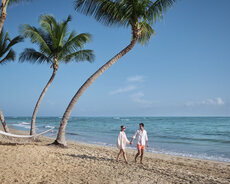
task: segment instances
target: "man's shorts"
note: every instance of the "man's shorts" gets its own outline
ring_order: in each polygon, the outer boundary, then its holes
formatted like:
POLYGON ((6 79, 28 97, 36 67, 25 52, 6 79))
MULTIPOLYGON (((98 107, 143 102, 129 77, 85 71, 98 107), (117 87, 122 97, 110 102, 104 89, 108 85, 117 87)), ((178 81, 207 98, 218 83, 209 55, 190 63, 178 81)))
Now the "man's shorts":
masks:
POLYGON ((137 149, 140 150, 144 150, 145 149, 145 145, 141 145, 137 144, 137 149))

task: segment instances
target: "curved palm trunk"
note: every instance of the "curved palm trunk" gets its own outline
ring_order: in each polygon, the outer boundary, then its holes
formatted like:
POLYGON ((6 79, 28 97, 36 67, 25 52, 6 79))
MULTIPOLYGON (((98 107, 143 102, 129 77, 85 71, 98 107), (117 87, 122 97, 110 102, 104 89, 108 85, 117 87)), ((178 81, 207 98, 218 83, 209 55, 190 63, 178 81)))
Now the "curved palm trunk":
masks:
POLYGON ((31 123, 30 135, 34 135, 36 134, 35 125, 37 114, 39 107, 46 92, 50 86, 56 74, 56 72, 58 68, 58 64, 56 61, 56 64, 53 64, 53 71, 52 75, 47 84, 43 90, 37 102, 33 112, 31 123))
POLYGON ((1 7, 2 5, 1 10, 0 25, 0 33, 1 33, 6 17, 6 0, 2 0, 2 2, 1 7))
POLYGON ((6 124, 3 114, 1 108, 0 110, 0 119, 2 123, 3 128, 5 132, 9 132, 9 130, 6 124))
POLYGON ((135 45, 139 37, 138 36, 138 31, 133 30, 133 37, 131 43, 121 51, 105 64, 100 68, 92 75, 88 78, 86 82, 81 86, 75 95, 72 99, 67 108, 62 118, 60 125, 59 131, 56 139, 54 143, 52 143, 58 145, 62 146, 66 146, 65 133, 65 129, 71 113, 76 103, 80 97, 84 92, 99 76, 103 74, 103 72, 109 68, 110 67, 123 56, 131 50, 135 45))

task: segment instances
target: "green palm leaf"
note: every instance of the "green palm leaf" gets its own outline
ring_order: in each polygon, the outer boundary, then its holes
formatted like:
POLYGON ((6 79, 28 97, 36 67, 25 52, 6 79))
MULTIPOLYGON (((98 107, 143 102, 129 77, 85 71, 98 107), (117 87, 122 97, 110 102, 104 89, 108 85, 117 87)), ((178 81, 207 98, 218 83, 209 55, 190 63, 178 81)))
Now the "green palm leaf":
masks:
POLYGON ((6 62, 13 61, 15 60, 16 56, 15 52, 11 49, 10 49, 6 56, 2 59, 0 60, 0 64, 6 64, 6 62))
POLYGON ((9 0, 9 5, 20 3, 25 2, 29 2, 33 0, 9 0))
MULTIPOLYGON (((39 47, 39 51, 30 48, 25 49, 19 58, 21 62, 28 61, 41 63, 46 62, 53 62, 54 58, 59 62, 63 61, 66 63, 67 60, 72 60, 73 57, 69 57, 73 55, 77 56, 76 53, 80 52, 86 43, 90 41, 91 35, 87 33, 83 33, 78 35, 73 30, 69 35, 68 30, 68 24, 71 20, 71 16, 68 16, 66 20, 59 22, 57 22, 53 16, 49 15, 40 15, 39 22, 41 26, 40 29, 26 24, 22 26, 20 30, 22 34, 25 38, 30 38, 31 42, 37 44, 39 47)), ((93 52, 92 54, 88 54, 88 57, 82 57, 82 55, 78 54, 80 58, 79 60, 83 60, 81 58, 86 58, 85 60, 91 62, 94 58, 93 52)), ((76 61, 79 59, 75 58, 76 61)))
POLYGON ((150 5, 149 10, 148 8, 147 14, 146 14, 150 22, 154 21, 153 20, 153 18, 156 22, 159 18, 163 18, 163 14, 167 9, 168 7, 172 7, 173 5, 176 1, 177 0, 158 0, 156 1, 150 5))
POLYGON ((84 47, 85 44, 91 40, 91 35, 88 33, 83 33, 78 35, 77 36, 75 32, 71 32, 71 33, 68 39, 65 43, 62 48, 62 52, 61 50, 59 57, 62 57, 67 54, 70 54, 77 51, 78 50, 84 47))
POLYGON ((106 25, 110 26, 114 25, 119 26, 128 26, 130 17, 132 14, 132 7, 124 3, 127 1, 119 1, 101 0, 75 0, 75 10, 76 10, 86 15, 93 16, 97 21, 101 22, 106 25))
POLYGON ((10 41, 10 42, 6 48, 6 50, 8 50, 14 45, 18 43, 23 41, 24 40, 22 36, 18 36, 16 37, 10 41))
POLYGON ((75 10, 84 14, 88 16, 92 16, 98 21, 108 26, 124 26, 126 27, 131 26, 133 30, 137 27, 141 33, 140 36, 139 41, 143 44, 150 39, 150 38, 154 33, 154 29, 152 28, 153 20, 157 21, 163 14, 167 9, 173 5, 176 0, 157 0, 155 1, 147 0, 92 0, 75 0, 75 10))
POLYGON ((156 33, 152 27, 145 21, 141 21, 139 24, 141 31, 141 35, 139 39, 138 38, 138 42, 142 44, 143 45, 145 45, 150 39, 152 35, 156 34, 156 33))
POLYGON ((47 33, 43 30, 39 28, 38 30, 36 27, 35 27, 25 24, 25 25, 20 27, 20 31, 23 37, 28 38, 30 38, 30 40, 32 43, 36 43, 40 48, 42 51, 43 52, 47 53, 51 53, 51 50, 50 45, 51 39, 47 33))
POLYGON ((82 61, 86 61, 84 60, 91 62, 93 61, 95 56, 94 57, 93 50, 81 50, 76 52, 65 56, 63 59, 65 62, 66 63, 71 62, 69 61, 73 60, 77 62, 82 61))
POLYGON ((4 64, 8 61, 14 61, 16 57, 16 55, 13 49, 11 48, 18 43, 22 42, 23 40, 24 39, 20 36, 18 36, 14 38, 11 40, 8 35, 8 32, 5 33, 3 29, 2 32, 0 34, 0 64, 4 64))
POLYGON ((21 62, 25 62, 25 61, 33 63, 37 63, 37 62, 41 64, 42 63, 46 62, 48 63, 52 62, 47 56, 42 53, 37 51, 34 49, 30 48, 26 48, 20 55, 19 60, 21 62))

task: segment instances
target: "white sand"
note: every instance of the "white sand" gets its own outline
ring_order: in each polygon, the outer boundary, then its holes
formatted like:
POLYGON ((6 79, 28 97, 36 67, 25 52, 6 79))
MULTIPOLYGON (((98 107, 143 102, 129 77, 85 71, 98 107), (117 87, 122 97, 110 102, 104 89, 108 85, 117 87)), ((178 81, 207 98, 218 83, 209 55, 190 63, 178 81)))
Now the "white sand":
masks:
POLYGON ((48 138, 42 138, 41 142, 23 145, 9 145, 2 141, 0 136, 0 184, 25 183, 71 183, 75 184, 82 183, 99 183, 137 183, 135 184, 146 183, 202 183, 206 184, 211 183, 230 183, 230 163, 226 163, 203 160, 149 153, 145 153, 144 164, 134 163, 134 156, 136 152, 132 150, 127 150, 127 153, 129 164, 125 164, 123 158, 117 163, 115 159, 118 152, 117 148, 112 148, 94 145, 79 143, 75 143, 69 142, 67 150, 65 149, 53 146, 47 146, 47 144, 52 143, 54 139, 48 138))

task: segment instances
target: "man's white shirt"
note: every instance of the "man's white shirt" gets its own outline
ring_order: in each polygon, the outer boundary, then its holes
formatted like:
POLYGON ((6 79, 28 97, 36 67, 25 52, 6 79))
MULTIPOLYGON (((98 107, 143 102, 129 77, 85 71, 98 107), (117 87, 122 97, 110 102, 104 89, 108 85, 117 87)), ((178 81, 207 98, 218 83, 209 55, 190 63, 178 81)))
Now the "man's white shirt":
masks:
POLYGON ((141 145, 145 145, 145 142, 148 141, 147 133, 146 130, 143 130, 143 133, 141 130, 137 130, 133 137, 133 139, 137 138, 136 139, 137 144, 141 145))

